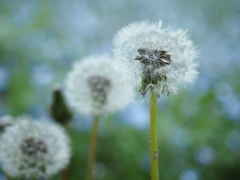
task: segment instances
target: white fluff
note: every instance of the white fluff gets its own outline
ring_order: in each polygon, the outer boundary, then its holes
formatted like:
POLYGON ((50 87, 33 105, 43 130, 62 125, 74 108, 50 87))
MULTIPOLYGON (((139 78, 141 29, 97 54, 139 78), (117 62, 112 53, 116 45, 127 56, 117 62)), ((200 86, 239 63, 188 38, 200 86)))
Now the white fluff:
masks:
POLYGON ((102 115, 108 113, 113 113, 118 110, 124 107, 128 103, 131 98, 133 90, 130 85, 126 83, 125 78, 125 74, 121 71, 116 68, 116 64, 111 58, 106 55, 101 55, 99 56, 89 56, 74 64, 73 69, 68 75, 66 82, 66 93, 69 103, 73 108, 76 112, 81 113, 85 115, 102 115))
POLYGON ((0 138, 0 161, 2 165, 4 171, 10 176, 15 178, 24 177, 22 178, 45 176, 50 176, 56 173, 62 169, 68 164, 70 156, 69 140, 64 131, 59 125, 49 123, 41 121, 35 121, 27 117, 22 117, 20 118, 16 118, 15 124, 7 128, 0 138), (26 147, 26 141, 30 141, 34 142, 41 142, 37 148, 28 144, 26 147), (23 152, 23 146, 25 147, 24 151, 32 152, 32 154, 30 155, 23 152), (39 150, 40 147, 42 150, 39 150))
POLYGON ((189 38, 186 31, 180 30, 174 31, 169 27, 165 29, 162 28, 162 22, 152 23, 145 21, 133 23, 121 29, 117 34, 114 39, 114 50, 115 56, 119 61, 125 72, 129 76, 129 80, 137 86, 143 94, 149 89, 154 93, 158 95, 163 94, 176 93, 180 86, 186 87, 186 85, 192 83, 196 78, 198 74, 196 70, 198 64, 195 60, 197 56, 197 52, 195 47, 193 43, 189 38), (171 57, 171 64, 163 67, 155 68, 153 66, 154 62, 156 62, 156 58, 154 55, 152 56, 145 55, 146 58, 149 58, 150 64, 146 65, 135 59, 139 55, 138 48, 146 48, 151 51, 156 50, 162 50, 167 52, 171 57), (145 90, 141 89, 143 76, 147 74, 151 79, 155 79, 160 76, 163 77, 167 77, 166 81, 160 81, 157 83, 150 83, 143 89, 145 90))

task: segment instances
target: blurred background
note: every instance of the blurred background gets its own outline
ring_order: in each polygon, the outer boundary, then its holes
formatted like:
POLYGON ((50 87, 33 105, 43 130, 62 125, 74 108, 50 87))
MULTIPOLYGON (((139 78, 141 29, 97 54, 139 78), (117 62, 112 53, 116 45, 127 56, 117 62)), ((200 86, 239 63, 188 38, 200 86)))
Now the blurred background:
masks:
MULTIPOLYGON (((146 20, 155 21, 162 20, 165 27, 169 25, 175 28, 187 29, 193 40, 200 50, 199 67, 200 75, 197 81, 187 89, 183 89, 176 95, 171 95, 167 98, 161 97, 158 102, 159 106, 158 122, 159 148, 159 166, 161 180, 240 180, 240 40, 240 0, 210 0, 195 1, 185 0, 151 0, 147 1, 141 0, 103 0, 99 1, 95 0, 23 0, 19 1, 7 0, 0 0, 0 116, 7 114, 17 116, 28 114, 36 118, 51 120, 48 109, 51 102, 51 92, 55 84, 63 85, 66 74, 71 68, 74 61, 90 54, 111 53, 113 35, 122 27, 134 21, 146 20)), ((149 128, 148 101, 138 104, 132 103, 127 109, 114 115, 102 118, 99 131, 96 166, 96 180, 149 180, 149 128)), ((85 179, 87 170, 89 149, 90 132, 92 117, 75 116, 72 122, 69 131, 72 141, 72 157, 69 172, 70 180, 85 179)), ((0 180, 5 180, 4 176, 0 169, 0 180)), ((52 179, 57 180, 61 179, 59 174, 52 179)))

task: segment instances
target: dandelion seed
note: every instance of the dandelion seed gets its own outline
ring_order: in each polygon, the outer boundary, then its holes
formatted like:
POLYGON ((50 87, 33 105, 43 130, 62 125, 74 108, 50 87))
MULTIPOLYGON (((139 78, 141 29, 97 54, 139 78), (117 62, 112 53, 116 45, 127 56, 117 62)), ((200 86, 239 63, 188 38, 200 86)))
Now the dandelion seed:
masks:
POLYGON ((117 68, 113 61, 107 56, 103 55, 101 56, 90 56, 85 58, 81 61, 77 62, 74 66, 72 71, 70 72, 66 81, 66 94, 68 98, 70 104, 75 111, 87 115, 92 115, 96 116, 101 115, 108 113, 112 113, 122 108, 129 102, 132 91, 130 87, 126 85, 125 79, 125 75, 121 71, 117 70, 117 68))
POLYGON ((16 118, 16 123, 7 129, 2 135, 0 139, 0 162, 2 163, 3 169, 6 173, 12 177, 21 177, 26 178, 33 177, 46 176, 50 176, 56 173, 62 169, 68 164, 70 156, 69 140, 64 131, 60 126, 51 124, 46 122, 33 121, 33 120, 27 117, 16 118))
POLYGON ((107 56, 104 55, 100 56, 90 56, 85 58, 81 61, 75 64, 72 71, 70 72, 66 81, 66 93, 70 104, 76 112, 81 113, 86 115, 90 115, 94 116, 93 125, 91 135, 91 144, 89 156, 89 163, 88 178, 93 180, 93 173, 95 157, 95 151, 96 147, 98 126, 99 122, 100 116, 104 115, 108 113, 113 113, 118 110, 124 107, 130 100, 133 92, 131 86, 126 84, 125 79, 125 74, 116 67, 115 61, 113 61, 107 56))
POLYGON ((186 31, 180 30, 174 31, 169 27, 165 29, 162 29, 162 22, 160 21, 156 23, 150 23, 146 21, 144 21, 137 23, 133 23, 121 29, 115 37, 114 40, 114 52, 116 57, 128 76, 130 81, 138 87, 141 94, 145 96, 148 91, 150 91, 150 151, 151 173, 151 180, 159 180, 158 164, 157 116, 157 98, 161 95, 168 95, 171 93, 176 93, 179 87, 192 83, 196 78, 198 74, 196 70, 198 65, 195 61, 197 54, 196 48, 188 37, 186 31))
POLYGON ((133 23, 121 29, 115 37, 114 40, 114 52, 116 57, 124 67, 125 71, 129 74, 130 80, 139 88, 139 92, 143 95, 145 95, 149 89, 159 97, 161 94, 168 95, 171 93, 177 93, 180 86, 186 87, 186 85, 192 83, 196 78, 198 74, 196 70, 198 64, 195 60, 197 56, 197 52, 193 43, 189 38, 186 31, 180 30, 174 31, 169 27, 165 29, 162 29, 162 22, 152 23, 145 21, 137 23, 133 23))

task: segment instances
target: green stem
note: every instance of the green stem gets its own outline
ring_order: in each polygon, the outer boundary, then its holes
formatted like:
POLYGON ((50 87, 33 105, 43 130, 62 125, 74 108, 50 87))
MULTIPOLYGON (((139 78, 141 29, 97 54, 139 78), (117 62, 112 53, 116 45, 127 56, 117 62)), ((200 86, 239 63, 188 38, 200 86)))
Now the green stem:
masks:
POLYGON ((68 180, 68 167, 67 167, 63 169, 62 172, 62 180, 68 180))
MULTIPOLYGON (((68 180, 69 178, 69 170, 68 165, 61 171, 62 175, 61 173, 61 179, 64 180, 68 180)), ((64 126, 63 126, 67 135, 69 136, 69 129, 68 128, 69 124, 64 124, 64 126)))
POLYGON ((5 176, 6 180, 11 180, 11 179, 5 172, 5 176))
POLYGON ((151 171, 151 180, 159 180, 158 163, 158 152, 157 129, 157 96, 153 93, 151 94, 150 105, 150 153, 151 171))
POLYGON ((95 116, 92 128, 91 137, 91 147, 90 152, 89 163, 89 167, 88 178, 89 180, 93 180, 93 169, 95 158, 96 147, 97 137, 98 128, 99 120, 99 116, 95 116))

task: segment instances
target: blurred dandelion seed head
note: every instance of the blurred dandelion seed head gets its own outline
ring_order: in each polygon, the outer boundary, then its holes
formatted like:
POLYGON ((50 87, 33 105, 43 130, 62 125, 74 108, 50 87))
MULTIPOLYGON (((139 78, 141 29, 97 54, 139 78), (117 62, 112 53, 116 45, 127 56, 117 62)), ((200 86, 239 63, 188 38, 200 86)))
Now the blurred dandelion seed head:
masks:
POLYGON ((67 165, 69 161, 70 155, 69 140, 64 131, 60 126, 41 121, 35 121, 27 117, 16 118, 16 123, 7 129, 2 135, 0 139, 0 161, 2 164, 3 170, 12 177, 21 177, 46 176, 50 176, 56 173, 67 165))
POLYGON ((114 53, 119 62, 128 74, 133 83, 138 87, 141 94, 145 95, 148 90, 151 89, 153 93, 159 96, 162 94, 167 95, 171 93, 177 93, 180 86, 186 87, 187 84, 193 83, 199 73, 196 70, 198 64, 195 60, 198 54, 196 48, 193 43, 189 38, 186 31, 180 30, 174 31, 169 27, 165 29, 162 28, 162 22, 152 23, 145 21, 133 23, 121 29, 115 37, 114 40, 114 53))
POLYGON ((121 70, 116 67, 115 61, 106 55, 102 55, 100 56, 91 56, 87 57, 80 61, 74 64, 73 69, 68 75, 66 82, 66 94, 70 104, 76 112, 81 113, 87 115, 102 115, 108 113, 112 113, 124 107, 130 100, 133 94, 132 86, 129 84, 127 84, 125 74, 121 70))

